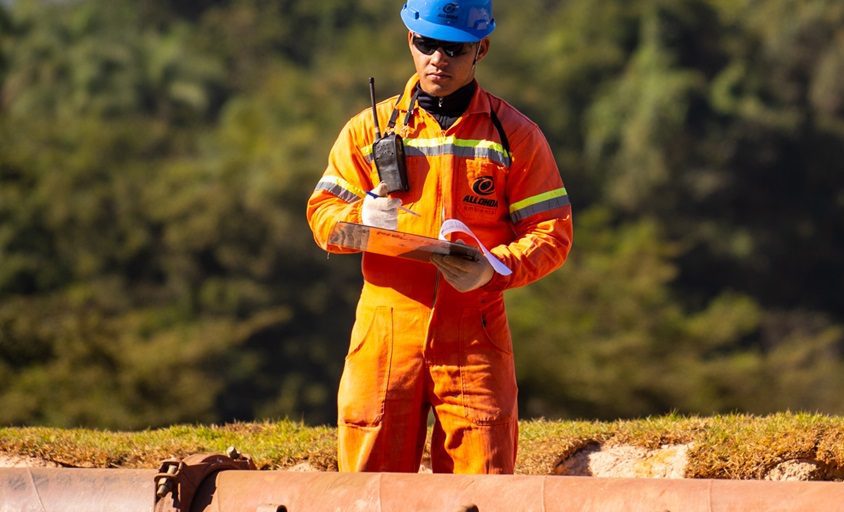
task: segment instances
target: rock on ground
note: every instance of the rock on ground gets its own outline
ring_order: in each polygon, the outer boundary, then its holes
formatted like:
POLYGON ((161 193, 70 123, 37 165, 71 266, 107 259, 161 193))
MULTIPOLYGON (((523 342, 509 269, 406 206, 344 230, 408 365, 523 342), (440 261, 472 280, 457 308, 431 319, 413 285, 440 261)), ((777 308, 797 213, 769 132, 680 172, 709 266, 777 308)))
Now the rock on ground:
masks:
POLYGON ((0 468, 29 467, 61 467, 59 464, 49 461, 33 457, 5 454, 0 453, 0 468))
POLYGON ((606 446, 592 444, 575 453, 570 457, 560 462, 553 472, 559 475, 625 478, 684 478, 690 444, 665 445, 655 450, 626 445, 606 446))

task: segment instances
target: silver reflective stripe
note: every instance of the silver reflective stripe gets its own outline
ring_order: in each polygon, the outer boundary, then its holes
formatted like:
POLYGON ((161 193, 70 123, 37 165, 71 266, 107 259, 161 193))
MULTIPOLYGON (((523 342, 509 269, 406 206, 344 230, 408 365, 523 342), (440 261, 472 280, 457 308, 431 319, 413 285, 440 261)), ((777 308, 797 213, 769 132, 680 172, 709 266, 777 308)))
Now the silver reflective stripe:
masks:
POLYGON ((455 145, 441 145, 443 146, 418 147, 406 146, 405 151, 408 156, 435 156, 452 155, 465 158, 483 158, 504 166, 510 166, 510 158, 503 153, 489 147, 463 147, 455 145))
MULTIPOLYGON (((510 156, 501 144, 487 140, 480 140, 460 139, 451 136, 431 139, 403 139, 406 156, 423 156, 428 157, 450 155, 465 158, 482 158, 508 167, 511 162, 510 156)), ((371 146, 360 147, 362 154, 372 161, 372 153, 371 146)))
POLYGON ((344 180, 331 177, 325 177, 317 183, 315 190, 324 190, 349 203, 352 203, 359 200, 362 197, 354 193, 350 188, 353 188, 344 180), (345 187, 341 184, 346 184, 350 187, 345 187))

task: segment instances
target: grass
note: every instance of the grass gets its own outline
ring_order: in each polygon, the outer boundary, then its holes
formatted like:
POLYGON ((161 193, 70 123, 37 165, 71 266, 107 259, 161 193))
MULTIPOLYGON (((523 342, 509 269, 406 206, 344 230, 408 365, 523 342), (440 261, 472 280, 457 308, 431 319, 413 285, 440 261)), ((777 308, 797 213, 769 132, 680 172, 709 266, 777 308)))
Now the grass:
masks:
MULTIPOLYGON (((520 450, 516 472, 523 474, 550 474, 559 461, 590 445, 629 445, 651 449, 666 445, 691 443, 686 476, 692 478, 760 479, 778 463, 791 459, 810 460, 818 463, 823 479, 841 479, 844 475, 844 418, 809 413, 779 413, 770 416, 730 415, 707 417, 687 417, 676 415, 610 422, 529 420, 520 423, 520 450)), ((66 466, 83 467, 156 468, 163 459, 203 452, 223 453, 231 445, 251 455, 260 469, 283 469, 304 461, 321 470, 336 470, 335 444, 336 430, 330 427, 309 427, 297 422, 284 420, 275 422, 236 423, 219 426, 185 425, 135 432, 114 432, 84 429, 58 429, 39 427, 0 428, 0 452, 49 460, 66 466)))
POLYGON ((844 478, 844 418, 809 413, 779 413, 770 416, 730 415, 707 417, 683 417, 675 415, 644 419, 609 422, 552 422, 543 420, 524 422, 521 426, 520 446, 521 452, 518 471, 531 474, 547 474, 560 461, 591 444, 618 445, 630 445, 650 449, 673 444, 690 444, 686 478, 759 479, 781 462, 797 459, 815 461, 821 469, 819 477, 832 480, 844 478))
POLYGON ((335 429, 327 427, 308 427, 300 423, 284 420, 278 422, 236 423, 220 426, 182 425, 159 429, 134 432, 116 432, 82 429, 59 429, 39 427, 0 428, 0 452, 38 458, 74 467, 129 468, 158 468, 161 461, 168 458, 182 458, 190 454, 206 452, 225 453, 230 445, 251 456, 260 469, 277 469, 291 466, 299 462, 307 461, 317 468, 327 470, 336 469, 335 444, 335 429))

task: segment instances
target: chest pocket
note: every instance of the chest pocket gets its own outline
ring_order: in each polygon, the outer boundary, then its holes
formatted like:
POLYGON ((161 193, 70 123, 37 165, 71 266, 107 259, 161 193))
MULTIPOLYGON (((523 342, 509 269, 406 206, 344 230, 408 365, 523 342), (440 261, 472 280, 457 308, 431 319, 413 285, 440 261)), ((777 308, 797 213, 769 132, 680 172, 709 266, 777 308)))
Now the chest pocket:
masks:
POLYGON ((506 202, 506 183, 511 157, 509 143, 505 130, 492 107, 490 113, 491 120, 498 133, 501 142, 500 146, 496 144, 484 148, 489 154, 485 157, 470 159, 465 162, 465 174, 459 178, 460 199, 458 209, 462 218, 474 224, 491 224, 508 219, 508 206, 506 202))
POLYGON ((459 179, 459 197, 458 210, 460 214, 460 218, 470 224, 490 224, 499 222, 507 217, 507 208, 505 197, 507 174, 507 169, 501 165, 485 159, 471 159, 465 161, 465 172, 459 179))

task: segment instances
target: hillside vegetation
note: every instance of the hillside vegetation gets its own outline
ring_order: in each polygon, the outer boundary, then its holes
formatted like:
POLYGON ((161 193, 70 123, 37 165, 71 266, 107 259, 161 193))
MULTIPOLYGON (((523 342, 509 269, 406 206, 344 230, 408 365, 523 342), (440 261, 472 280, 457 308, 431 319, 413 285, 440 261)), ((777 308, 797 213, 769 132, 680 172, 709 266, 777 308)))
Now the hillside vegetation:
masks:
MULTIPOLYGON (((315 246, 304 218, 306 200, 323 171, 330 147, 346 120, 369 105, 367 78, 375 75, 379 100, 395 94, 413 72, 397 0, 8 0, 0 2, 0 426, 66 427, 72 430, 4 430, 4 439, 46 456, 82 435, 91 442, 81 460, 104 465, 148 463, 169 451, 195 451, 218 437, 249 438, 243 445, 272 467, 312 452, 327 468, 330 431, 262 420, 289 417, 313 426, 335 423, 335 398, 360 284, 358 256, 328 257, 315 246), (309 437, 313 447, 284 452, 254 430, 282 440, 289 430, 309 437), (133 434, 88 433, 75 428, 109 429, 133 434), (216 428, 169 427, 188 424, 234 425, 216 428)), ((490 55, 478 68, 480 83, 536 120, 550 142, 573 205, 575 232, 572 256, 564 268, 534 285, 507 293, 517 364, 522 418, 613 420, 663 415, 768 414, 794 409, 844 415, 844 70, 844 2, 837 0, 498 0, 490 55)), ((743 460, 733 470, 714 457, 700 474, 753 476, 757 462, 743 460)), ((691 437, 695 425, 742 428, 742 420, 680 420, 677 431, 691 437)), ((625 423, 565 423, 559 429, 611 433, 625 423)), ((557 434, 555 453, 573 449, 580 436, 557 434)), ((527 422, 525 447, 531 436, 555 424, 527 422)), ((837 420, 811 416, 818 425, 837 425, 837 420)))

